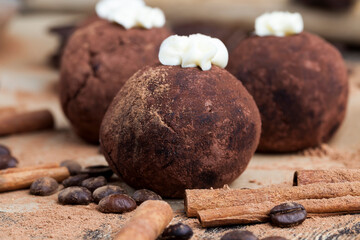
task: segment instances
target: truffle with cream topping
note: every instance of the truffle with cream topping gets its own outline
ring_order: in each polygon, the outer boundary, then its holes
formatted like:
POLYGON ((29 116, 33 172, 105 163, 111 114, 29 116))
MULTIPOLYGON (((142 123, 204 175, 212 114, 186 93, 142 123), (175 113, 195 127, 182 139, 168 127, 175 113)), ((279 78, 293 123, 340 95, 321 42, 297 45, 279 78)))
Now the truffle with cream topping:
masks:
POLYGON ((262 37, 254 36, 242 41, 230 55, 230 61, 227 69, 241 81, 254 98, 260 111, 262 119, 262 132, 258 150, 264 152, 290 152, 316 146, 329 140, 340 126, 344 118, 347 104, 348 92, 348 82, 347 69, 340 53, 329 43, 317 36, 306 32, 296 34, 283 37, 271 36, 262 37))
POLYGON ((184 190, 190 188, 201 188, 220 187, 235 180, 246 168, 259 142, 261 124, 259 112, 253 99, 240 82, 224 68, 228 60, 228 53, 226 48, 220 40, 201 35, 193 35, 189 37, 171 36, 162 43, 159 55, 159 59, 163 65, 150 66, 140 70, 129 79, 114 99, 107 112, 102 123, 100 132, 101 146, 106 159, 113 170, 133 187, 150 189, 165 197, 183 197, 184 190))
POLYGON ((126 29, 122 25, 104 20, 99 20, 87 26, 77 30, 70 39, 67 45, 62 59, 60 89, 61 101, 64 112, 70 121, 76 133, 88 142, 98 143, 99 139, 99 130, 102 119, 111 101, 118 91, 123 85, 136 71, 145 66, 158 62, 157 58, 160 45, 163 40, 171 34, 165 27, 158 28, 156 27, 148 29, 137 27, 126 29))
POLYGON ((239 81, 227 71, 214 65, 209 71, 203 71, 198 68, 182 68, 178 66, 169 66, 157 65, 145 68, 139 71, 127 81, 114 99, 107 112, 102 123, 100 134, 101 144, 106 159, 113 170, 133 187, 150 189, 165 197, 183 197, 184 190, 190 188, 201 188, 220 187, 233 181, 245 170, 258 144, 261 125, 259 112, 253 99, 239 81))

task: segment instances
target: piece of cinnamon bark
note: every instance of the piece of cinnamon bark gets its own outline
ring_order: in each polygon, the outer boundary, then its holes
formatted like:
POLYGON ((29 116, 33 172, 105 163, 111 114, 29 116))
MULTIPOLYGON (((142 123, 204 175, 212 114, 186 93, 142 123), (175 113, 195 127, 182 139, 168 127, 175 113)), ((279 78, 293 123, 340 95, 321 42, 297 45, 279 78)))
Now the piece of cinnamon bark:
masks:
POLYGON ((22 113, 17 113, 3 117, 0 116, 0 136, 3 136, 13 134, 30 132, 54 128, 54 118, 50 111, 46 110, 39 110, 37 111, 33 111, 22 113))
POLYGON ((237 206, 253 203, 260 203, 268 201, 273 202, 279 202, 294 201, 306 199, 316 199, 342 197, 347 195, 354 196, 360 196, 360 182, 348 182, 344 183, 319 183, 300 186, 293 186, 285 187, 273 186, 257 189, 213 189, 209 190, 201 189, 186 190, 185 203, 185 209, 188 217, 196 217, 198 211, 202 210, 219 208, 237 206))
POLYGON ((173 212, 169 204, 164 201, 158 200, 148 200, 141 204, 135 211, 133 216, 125 225, 116 236, 114 240, 155 240, 163 231, 173 218, 173 212))
MULTIPOLYGON (((267 201, 261 203, 253 204, 253 203, 237 206, 202 210, 198 212, 198 217, 202 227, 214 227, 238 224, 245 224, 265 222, 269 221, 269 214, 271 209, 283 202, 271 202, 267 201)), ((325 199, 312 199, 298 200, 295 202, 304 206, 308 214, 307 217, 320 216, 328 216, 345 214, 358 213, 360 212, 360 196, 345 196, 343 197, 325 199)))
POLYGON ((27 188, 32 184, 32 182, 39 178, 44 177, 51 177, 60 182, 70 176, 69 170, 65 167, 59 167, 55 168, 33 169, 27 171, 23 171, 10 173, 0 174, 0 192, 10 191, 15 190, 27 188))
POLYGON ((0 170, 0 175, 5 174, 20 172, 30 171, 32 170, 43 169, 56 168, 60 166, 60 164, 58 163, 46 163, 48 164, 44 164, 32 166, 17 168, 10 168, 2 170, 0 170))
POLYGON ((360 169, 336 169, 332 170, 299 170, 294 173, 294 178, 293 182, 294 186, 298 186, 311 184, 316 183, 332 183, 347 182, 351 182, 360 181, 360 169))

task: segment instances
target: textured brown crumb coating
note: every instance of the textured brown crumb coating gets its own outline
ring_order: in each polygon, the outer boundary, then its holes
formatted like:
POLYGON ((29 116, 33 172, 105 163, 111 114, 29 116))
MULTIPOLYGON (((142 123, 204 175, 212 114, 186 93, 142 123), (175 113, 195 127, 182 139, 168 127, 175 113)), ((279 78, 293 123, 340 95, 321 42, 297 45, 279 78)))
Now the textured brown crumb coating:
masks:
POLYGON ((158 54, 160 43, 171 34, 166 28, 154 28, 149 30, 138 28, 126 30, 121 26, 104 20, 98 20, 86 27, 78 29, 71 37, 67 45, 62 59, 60 89, 61 101, 64 112, 70 121, 77 134, 88 142, 98 143, 99 137, 99 130, 102 119, 107 109, 113 98, 126 81, 138 70, 143 67, 158 62, 158 54))
POLYGON ((182 197, 186 188, 201 188, 220 187, 235 180, 246 168, 258 144, 261 126, 260 115, 253 99, 240 82, 226 70, 214 66, 208 71, 202 71, 197 68, 182 68, 178 66, 167 66, 157 65, 142 69, 133 76, 129 80, 119 92, 108 109, 102 124, 100 134, 101 145, 105 156, 112 169, 133 187, 150 189, 164 197, 182 197))
POLYGON ((262 134, 258 150, 265 152, 288 152, 295 151, 310 147, 314 147, 330 139, 343 121, 346 110, 348 95, 348 82, 347 69, 341 54, 331 45, 317 36, 304 32, 300 34, 286 37, 252 37, 242 41, 230 56, 230 62, 227 69, 240 80, 254 98, 260 111, 262 119, 262 134))

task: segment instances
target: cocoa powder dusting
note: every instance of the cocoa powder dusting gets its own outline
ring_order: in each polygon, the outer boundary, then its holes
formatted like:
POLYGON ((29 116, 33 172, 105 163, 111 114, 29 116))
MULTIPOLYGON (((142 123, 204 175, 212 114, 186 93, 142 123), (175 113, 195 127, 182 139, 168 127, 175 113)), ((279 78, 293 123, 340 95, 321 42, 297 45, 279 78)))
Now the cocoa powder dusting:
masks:
POLYGON ((305 156, 310 157, 314 159, 322 159, 326 158, 332 161, 338 162, 342 164, 347 168, 353 169, 358 168, 360 168, 360 147, 356 149, 356 147, 353 151, 339 150, 327 144, 322 144, 322 145, 316 148, 308 149, 303 151, 301 154, 305 156))

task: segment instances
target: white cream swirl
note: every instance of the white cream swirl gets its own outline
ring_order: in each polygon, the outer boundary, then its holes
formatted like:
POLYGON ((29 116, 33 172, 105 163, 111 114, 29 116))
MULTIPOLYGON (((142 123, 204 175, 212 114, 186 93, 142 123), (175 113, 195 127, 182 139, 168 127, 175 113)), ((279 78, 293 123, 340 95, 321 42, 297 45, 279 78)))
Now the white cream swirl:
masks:
POLYGON ((302 32, 304 28, 304 25, 302 17, 299 13, 281 12, 274 12, 270 13, 266 13, 258 17, 255 22, 255 31, 256 35, 261 36, 273 36, 282 37, 297 34, 302 32))
POLYGON ((216 38, 212 38, 208 36, 200 34, 195 34, 188 36, 181 36, 175 35, 171 36, 164 40, 160 47, 159 58, 160 62, 164 65, 172 65, 170 66, 180 65, 184 68, 189 67, 195 67, 199 66, 203 71, 210 70, 212 65, 213 64, 218 66, 222 68, 225 68, 228 62, 228 52, 223 42, 216 38))
POLYGON ((100 0, 97 4, 95 8, 96 12, 99 17, 107 20, 113 22, 115 22, 123 26, 124 28, 129 29, 135 27, 142 27, 148 29, 156 27, 163 27, 165 24, 165 16, 163 12, 158 8, 152 8, 146 5, 143 0, 100 0))

